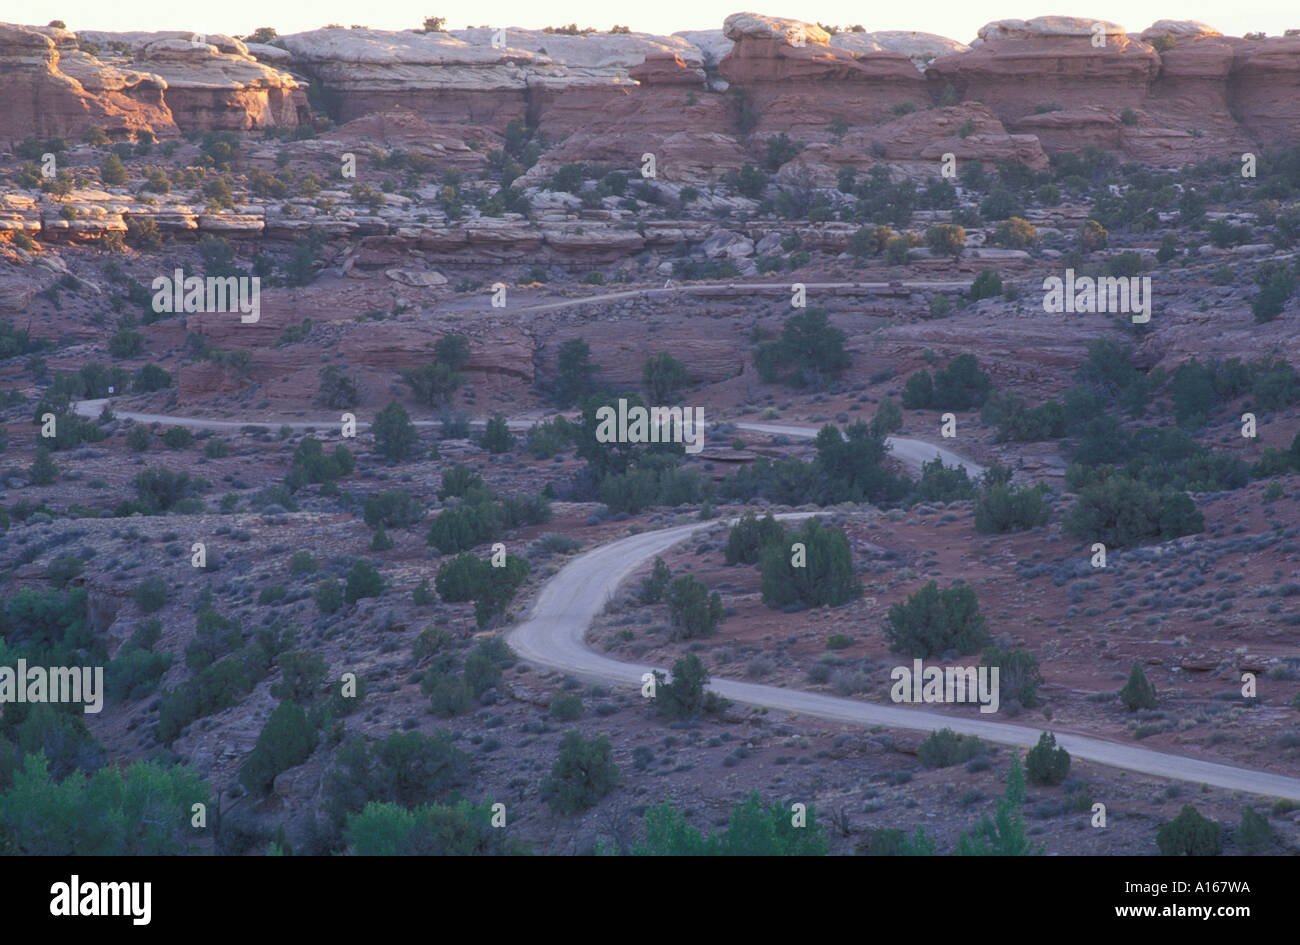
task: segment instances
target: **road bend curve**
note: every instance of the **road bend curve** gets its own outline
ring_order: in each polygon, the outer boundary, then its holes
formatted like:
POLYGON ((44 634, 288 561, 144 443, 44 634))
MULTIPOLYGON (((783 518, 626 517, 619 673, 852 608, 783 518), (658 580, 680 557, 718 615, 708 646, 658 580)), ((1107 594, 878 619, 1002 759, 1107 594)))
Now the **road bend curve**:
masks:
MULTIPOLYGON (((508 632, 507 641, 522 660, 591 680, 639 691, 644 673, 665 667, 621 662, 588 649, 585 639, 589 627, 624 580, 643 563, 714 523, 701 522, 633 535, 599 547, 575 557, 543 585, 526 619, 508 632)), ((1027 748, 1036 744, 1043 729, 983 719, 944 714, 897 705, 884 705, 725 678, 713 678, 709 688, 733 702, 848 724, 925 731, 947 728, 997 743, 1027 748)), ((1077 758, 1137 773, 1256 794, 1300 801, 1300 779, 1223 764, 1193 759, 1054 729, 1058 744, 1077 758)), ((782 519, 803 519, 817 513, 803 512, 777 516, 782 519)))
MULTIPOLYGON (((573 558, 542 587, 527 619, 507 634, 511 645, 524 660, 606 683, 640 687, 642 674, 657 667, 625 663, 598 654, 586 647, 585 636, 591 624, 621 583, 640 565, 714 522, 702 522, 628 536, 573 558)), ((944 727, 994 742, 1028 748, 1036 744, 1041 729, 895 706, 885 706, 821 694, 719 678, 709 687, 731 701, 851 724, 929 731, 944 727)), ((1056 730, 1057 742, 1076 757, 1133 772, 1300 801, 1300 779, 1149 750, 1097 738, 1056 730)), ((914 469, 938 455, 946 465, 963 467, 972 478, 982 475, 985 468, 955 453, 919 440, 889 437, 893 456, 914 469)), ((279 425, 275 420, 220 420, 115 410, 117 416, 145 423, 167 423, 195 428, 238 430, 247 425, 279 425)), ((776 424, 736 423, 738 429, 774 435, 815 437, 818 428, 776 424)), ((94 418, 110 400, 93 398, 74 405, 77 415, 94 418)), ((331 427, 336 420, 286 422, 293 428, 331 427)), ((527 429, 533 421, 509 421, 512 429, 527 429)), ((817 513, 787 513, 778 518, 801 519, 817 513)), ((431 426, 438 421, 415 421, 418 426, 431 426)))

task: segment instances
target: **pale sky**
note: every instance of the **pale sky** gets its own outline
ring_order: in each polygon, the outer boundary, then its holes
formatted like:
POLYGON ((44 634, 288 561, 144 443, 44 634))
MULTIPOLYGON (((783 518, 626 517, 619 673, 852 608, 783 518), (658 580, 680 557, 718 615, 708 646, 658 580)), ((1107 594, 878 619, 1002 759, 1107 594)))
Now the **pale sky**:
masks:
POLYGON ((287 34, 332 23, 365 25, 377 29, 417 28, 428 14, 446 17, 450 29, 478 26, 536 28, 573 22, 606 30, 617 23, 644 32, 667 33, 684 29, 717 29, 728 14, 749 8, 761 13, 837 25, 862 24, 867 30, 906 29, 935 33, 968 43, 981 25, 993 20, 1054 14, 1086 17, 1117 22, 1135 34, 1159 19, 1199 20, 1230 36, 1257 31, 1279 36, 1286 28, 1300 28, 1300 9, 1294 0, 1178 0, 1088 0, 1071 9, 1020 0, 930 0, 923 4, 867 4, 845 0, 812 0, 746 7, 745 0, 654 0, 650 2, 613 4, 606 0, 475 0, 471 3, 436 0, 388 0, 374 5, 352 0, 285 0, 276 4, 260 0, 224 0, 216 4, 180 4, 172 0, 27 0, 20 10, 11 8, 0 16, 11 22, 41 24, 60 18, 72 29, 129 30, 182 29, 243 35, 267 25, 287 34))

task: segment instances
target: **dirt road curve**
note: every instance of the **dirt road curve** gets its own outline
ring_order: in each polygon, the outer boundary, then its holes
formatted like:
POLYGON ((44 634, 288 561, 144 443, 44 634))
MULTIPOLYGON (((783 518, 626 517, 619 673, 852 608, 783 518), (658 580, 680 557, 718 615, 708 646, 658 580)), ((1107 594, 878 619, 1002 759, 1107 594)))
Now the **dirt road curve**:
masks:
MULTIPOLYGON (((592 651, 585 644, 586 631, 619 585, 640 565, 711 523, 698 523, 636 535, 603 545, 573 559, 543 586, 527 619, 508 633, 509 644, 524 661, 639 692, 643 674, 659 667, 620 662, 592 651)), ((1042 729, 991 721, 975 715, 948 715, 897 705, 884 705, 722 678, 712 680, 711 688, 734 702, 856 725, 928 731, 945 727, 993 742, 1028 748, 1036 743, 1042 729)), ((1300 779, 1173 755, 1097 738, 1056 730, 1057 742, 1075 757, 1134 772, 1256 794, 1300 800, 1300 779)), ((779 516, 785 519, 808 517, 812 512, 779 516)))
MULTIPOLYGON (((510 644, 524 660, 604 682, 640 688, 642 674, 656 667, 623 663, 597 654, 585 647, 586 630, 622 581, 641 564, 711 523, 706 522, 640 534, 596 548, 573 559, 543 586, 527 620, 509 633, 510 644)), ((1025 747, 1035 745, 1041 730, 973 717, 945 715, 898 706, 883 706, 819 694, 726 679, 714 679, 711 689, 736 702, 853 724, 928 731, 944 727, 999 743, 1025 747)), ((1057 743, 1079 758, 1140 773, 1300 801, 1300 779, 1181 757, 1087 736, 1057 731, 1057 743)), ((984 467, 923 441, 890 437, 894 457, 914 469, 939 454, 946 465, 962 465, 972 477, 982 475, 984 467)), ((248 425, 279 426, 276 420, 230 421, 118 411, 118 417, 197 428, 237 430, 248 425)), ((737 422, 737 428, 766 434, 805 437, 816 436, 817 428, 737 422)), ((98 417, 106 399, 81 401, 74 406, 78 416, 98 417)), ((291 427, 331 428, 337 420, 286 422, 291 427)), ((532 421, 509 421, 513 429, 526 429, 532 421)), ((779 516, 784 519, 804 518, 813 513, 795 513, 779 516)), ((437 421, 416 421, 417 425, 431 426, 437 421)))

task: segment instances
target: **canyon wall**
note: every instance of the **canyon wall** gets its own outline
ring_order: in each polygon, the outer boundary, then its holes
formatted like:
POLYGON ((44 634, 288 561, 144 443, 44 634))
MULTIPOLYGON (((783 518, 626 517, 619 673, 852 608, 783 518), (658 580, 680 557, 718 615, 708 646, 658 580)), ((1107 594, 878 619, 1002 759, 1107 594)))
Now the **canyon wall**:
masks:
POLYGON ((471 126, 500 134, 512 120, 537 128, 570 159, 607 160, 635 165, 644 151, 666 154, 671 174, 684 180, 725 171, 753 158, 769 136, 783 132, 821 154, 819 168, 924 159, 941 147, 985 160, 1008 158, 1037 163, 1040 155, 1097 145, 1141 162, 1172 164, 1300 140, 1300 35, 1259 39, 1229 38, 1191 21, 1160 21, 1136 36, 1107 21, 1062 17, 995 21, 968 45, 933 34, 893 31, 835 33, 792 19, 737 12, 716 31, 568 35, 510 28, 431 32, 328 28, 278 37, 269 44, 246 44, 233 37, 185 32, 70 32, 56 28, 0 25, 0 76, 10 98, 0 120, 0 143, 32 135, 77 137, 96 124, 119 138, 147 129, 163 137, 192 129, 241 129, 297 125, 310 119, 307 90, 316 109, 343 123, 403 107, 432 124, 471 126), (973 121, 978 135, 953 135, 954 117, 959 127, 973 121), (934 105, 963 110, 916 119, 934 105))

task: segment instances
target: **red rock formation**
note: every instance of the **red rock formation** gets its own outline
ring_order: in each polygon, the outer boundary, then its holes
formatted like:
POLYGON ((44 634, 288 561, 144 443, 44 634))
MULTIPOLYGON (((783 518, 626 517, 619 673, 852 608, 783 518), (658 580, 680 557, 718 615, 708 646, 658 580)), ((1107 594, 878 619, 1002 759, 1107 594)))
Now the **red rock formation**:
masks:
POLYGON ((5 105, 0 111, 0 140, 17 141, 29 136, 79 138, 92 126, 102 126, 110 135, 125 136, 147 129, 161 136, 176 134, 176 127, 162 94, 167 84, 152 74, 104 69, 96 60, 77 52, 72 34, 56 30, 57 39, 33 28, 0 23, 0 85, 4 90, 5 105), (91 67, 77 70, 75 77, 60 70, 61 53, 67 53, 70 61, 91 67))
POLYGON ((1250 135, 1269 145, 1294 144, 1300 137, 1300 35, 1254 41, 1230 40, 1234 50, 1233 67, 1229 87, 1229 99, 1233 112, 1250 135))
POLYGON ((893 51, 871 52, 856 57, 851 51, 829 46, 829 35, 818 27, 796 21, 745 13, 728 16, 723 31, 735 44, 717 67, 722 79, 744 90, 758 119, 753 131, 761 137, 783 132, 800 139, 827 137, 829 124, 837 118, 859 123, 887 117, 893 104, 929 101, 925 81, 907 56, 893 51))

